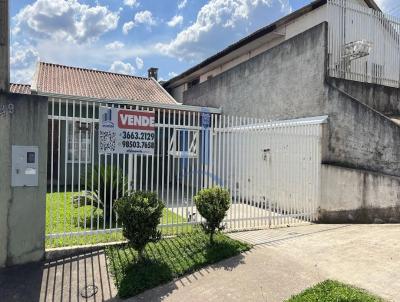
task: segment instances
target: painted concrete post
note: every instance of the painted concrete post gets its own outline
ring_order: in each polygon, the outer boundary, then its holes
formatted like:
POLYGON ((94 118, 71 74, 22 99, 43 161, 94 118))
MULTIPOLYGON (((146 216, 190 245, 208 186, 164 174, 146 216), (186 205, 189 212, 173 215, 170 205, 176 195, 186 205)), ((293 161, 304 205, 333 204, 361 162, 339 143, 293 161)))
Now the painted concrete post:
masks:
POLYGON ((0 267, 37 261, 43 258, 45 245, 45 214, 47 170, 48 102, 47 98, 37 96, 0 93, 0 267), (39 146, 39 152, 37 158, 39 166, 38 172, 38 186, 32 187, 11 187, 11 175, 12 145, 33 146, 39 146))

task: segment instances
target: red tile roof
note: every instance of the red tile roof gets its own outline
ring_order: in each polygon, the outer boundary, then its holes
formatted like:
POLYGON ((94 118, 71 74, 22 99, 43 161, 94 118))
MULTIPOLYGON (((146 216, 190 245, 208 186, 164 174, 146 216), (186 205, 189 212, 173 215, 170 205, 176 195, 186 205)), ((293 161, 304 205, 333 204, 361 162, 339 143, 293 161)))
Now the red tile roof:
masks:
POLYGON ((172 104, 176 104, 175 100, 153 79, 101 71, 73 67, 41 62, 39 61, 32 87, 38 94, 45 93, 84 97, 101 99, 120 100, 129 100, 158 103, 172 104))
POLYGON ((26 94, 31 94, 31 86, 29 85, 24 84, 20 84, 10 83, 10 91, 11 93, 26 94))

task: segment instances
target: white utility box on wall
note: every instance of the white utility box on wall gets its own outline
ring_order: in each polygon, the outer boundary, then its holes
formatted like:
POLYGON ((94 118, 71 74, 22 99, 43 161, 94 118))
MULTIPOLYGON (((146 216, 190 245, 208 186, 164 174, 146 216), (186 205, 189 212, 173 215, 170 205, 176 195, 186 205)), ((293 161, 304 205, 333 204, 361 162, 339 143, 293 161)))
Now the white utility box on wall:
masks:
POLYGON ((11 183, 12 187, 33 187, 38 186, 38 154, 39 148, 36 146, 20 146, 12 145, 12 181, 11 183))

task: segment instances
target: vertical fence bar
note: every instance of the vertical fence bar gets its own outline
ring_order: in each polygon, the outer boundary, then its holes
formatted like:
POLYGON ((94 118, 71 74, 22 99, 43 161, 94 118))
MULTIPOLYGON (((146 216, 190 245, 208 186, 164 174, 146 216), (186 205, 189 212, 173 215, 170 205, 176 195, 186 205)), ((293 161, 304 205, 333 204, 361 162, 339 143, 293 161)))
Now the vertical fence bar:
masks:
POLYGON ((195 183, 196 165, 195 167, 196 161, 196 157, 198 158, 199 156, 199 139, 198 134, 199 132, 198 127, 196 127, 195 117, 196 118, 195 112, 191 112, 192 118, 192 126, 195 127, 193 140, 195 149, 194 151, 196 155, 196 156, 193 156, 191 163, 191 196, 190 200, 191 206, 190 221, 188 222, 193 222, 194 220, 194 208, 193 201, 195 193, 195 183))
MULTIPOLYGON (((167 136, 166 134, 167 139, 168 149, 166 153, 167 159, 167 172, 166 170, 167 176, 167 184, 166 182, 167 190, 167 202, 168 214, 170 213, 170 207, 171 209, 170 200, 170 182, 169 184, 170 178, 170 151, 171 149, 170 142, 172 142, 173 137, 171 137, 171 134, 170 127, 167 127, 167 136)), ((171 121, 171 112, 172 111, 168 110, 168 125, 170 125, 171 121)), ((169 224, 169 222, 168 215, 167 218, 167 224, 169 224)), ((171 219, 172 223, 173 223, 172 216, 171 219)))
MULTIPOLYGON (((191 130, 188 130, 186 132, 187 136, 187 140, 185 144, 186 146, 186 156, 185 160, 186 166, 186 189, 185 210, 185 215, 183 218, 186 223, 186 232, 190 231, 189 230, 189 209, 190 205, 189 204, 189 200, 192 198, 189 196, 190 192, 190 174, 191 144, 191 130)), ((191 128, 191 113, 192 112, 188 111, 186 112, 187 116, 187 125, 189 129, 191 128)))
MULTIPOLYGON (((79 130, 78 139, 78 183, 77 192, 81 191, 80 190, 81 182, 81 135, 81 128, 82 108, 82 101, 79 101, 79 120, 78 118, 79 127, 78 132, 79 130)), ((78 220, 77 218, 78 229, 80 229, 80 222, 81 202, 81 198, 78 198, 77 202, 78 204, 77 208, 78 220)), ((73 150, 73 157, 75 157, 75 147, 73 150)))
POLYGON ((60 165, 61 159, 61 126, 62 128, 61 119, 61 101, 62 100, 58 99, 58 116, 57 123, 58 127, 57 152, 57 204, 56 209, 57 215, 56 213, 57 221, 57 232, 59 232, 60 225, 59 216, 61 204, 60 185, 61 180, 60 178, 61 176, 60 171, 61 163, 60 165))
MULTIPOLYGON (((53 184, 53 180, 54 176, 53 175, 54 169, 53 165, 54 161, 54 114, 55 116, 54 107, 54 98, 51 98, 51 105, 52 109, 51 110, 52 114, 51 125, 50 129, 51 137, 49 140, 51 145, 50 150, 51 154, 50 158, 51 162, 50 183, 50 199, 48 202, 48 199, 46 195, 46 209, 48 206, 49 210, 49 215, 50 217, 45 219, 50 219, 50 224, 49 222, 51 232, 54 233, 54 216, 53 218, 54 212, 54 207, 53 184), (50 205, 47 204, 49 202, 50 202, 50 205)), ((50 242, 51 244, 51 239, 50 242)))
MULTIPOLYGON (((92 151, 91 164, 91 189, 92 195, 94 192, 94 173, 95 173, 94 169, 95 145, 95 137, 94 139, 95 133, 95 127, 96 109, 96 105, 94 102, 92 105, 92 121, 91 125, 92 129, 92 135, 91 140, 92 144, 92 148, 91 153, 92 151)), ((90 228, 91 232, 93 229, 93 206, 94 208, 93 202, 93 198, 91 198, 91 211, 90 228)), ((100 156, 98 153, 98 157, 100 156)))
POLYGON ((87 100, 86 103, 86 111, 85 132, 85 148, 84 146, 85 154, 85 160, 84 183, 85 181, 84 188, 84 193, 85 191, 84 200, 84 230, 86 233, 87 229, 87 215, 86 211, 87 201, 87 193, 88 171, 88 157, 89 149, 88 151, 89 145, 88 147, 89 119, 89 104, 87 100))
MULTIPOLYGON (((198 145, 197 167, 196 170, 196 195, 201 189, 201 184, 202 184, 201 180, 202 174, 203 176, 201 165, 202 167, 201 160, 201 156, 203 156, 203 143, 202 145, 203 137, 203 133, 201 125, 201 116, 200 112, 197 112, 197 126, 199 130, 198 145)), ((200 215, 198 209, 196 208, 196 221, 202 223, 203 219, 200 215), (199 220, 198 216, 199 214, 200 218, 199 220)))

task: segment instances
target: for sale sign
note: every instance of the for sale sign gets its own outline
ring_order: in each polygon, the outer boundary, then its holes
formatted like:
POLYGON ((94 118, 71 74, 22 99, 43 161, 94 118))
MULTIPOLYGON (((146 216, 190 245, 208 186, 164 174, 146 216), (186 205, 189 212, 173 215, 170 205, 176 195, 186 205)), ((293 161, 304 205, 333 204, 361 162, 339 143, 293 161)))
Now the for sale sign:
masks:
POLYGON ((147 154, 154 154, 155 138, 155 112, 129 110, 117 108, 100 107, 99 114, 99 153, 107 153, 130 154, 134 153, 147 154))

